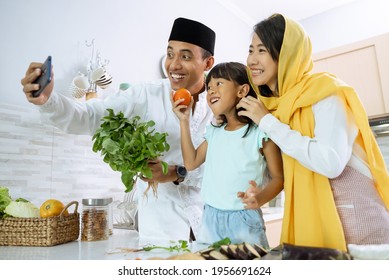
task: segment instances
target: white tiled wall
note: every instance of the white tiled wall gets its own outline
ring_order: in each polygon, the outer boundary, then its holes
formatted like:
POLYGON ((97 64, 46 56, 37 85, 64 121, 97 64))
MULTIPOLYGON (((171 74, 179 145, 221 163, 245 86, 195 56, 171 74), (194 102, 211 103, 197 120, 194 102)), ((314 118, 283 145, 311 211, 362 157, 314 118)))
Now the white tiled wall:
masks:
POLYGON ((82 198, 101 197, 111 196, 115 200, 123 200, 125 188, 120 180, 120 173, 112 171, 108 165, 104 163, 100 155, 92 152, 92 136, 79 136, 66 134, 55 128, 41 123, 39 111, 34 107, 24 107, 0 103, 0 186, 9 187, 12 198, 22 197, 29 200, 38 206, 48 198, 56 198, 66 203, 76 199, 80 204, 82 198))

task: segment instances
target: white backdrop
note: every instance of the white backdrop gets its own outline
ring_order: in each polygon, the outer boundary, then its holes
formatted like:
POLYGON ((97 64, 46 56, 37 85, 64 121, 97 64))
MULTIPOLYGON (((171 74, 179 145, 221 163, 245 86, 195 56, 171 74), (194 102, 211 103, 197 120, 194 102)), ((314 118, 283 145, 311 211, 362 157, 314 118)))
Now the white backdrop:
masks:
MULTIPOLYGON (((79 71, 86 73, 86 65, 91 55, 91 49, 85 46, 85 41, 95 40, 95 49, 99 50, 102 57, 111 60, 108 69, 114 78, 111 90, 116 91, 120 83, 125 82, 133 83, 139 81, 161 78, 160 61, 164 54, 171 26, 175 18, 182 16, 201 21, 213 28, 217 34, 215 54, 216 62, 229 61, 245 61, 252 28, 242 16, 237 16, 237 11, 220 4, 221 0, 210 1, 206 0, 166 0, 162 1, 148 0, 137 1, 131 0, 55 0, 0 0, 0 76, 2 81, 0 89, 0 102, 29 106, 21 90, 20 81, 30 61, 44 61, 47 55, 52 55, 55 75, 55 87, 58 91, 67 92, 72 79, 79 71)), ((359 40, 389 31, 389 18, 383 5, 386 0, 358 0, 326 12, 300 21, 311 35, 314 51, 319 51, 359 40)), ((258 21, 266 17, 258 9, 258 21)), ((246 0, 240 0, 243 8, 246 0)), ((270 0, 266 5, 273 5, 270 0)))
POLYGON ((116 90, 120 83, 143 81, 161 77, 160 60, 166 52, 167 42, 174 19, 182 16, 203 22, 213 28, 217 34, 216 53, 217 61, 234 60, 244 62, 248 47, 250 27, 214 1, 201 0, 197 1, 173 0, 163 1, 145 0, 139 1, 127 0, 85 0, 81 1, 71 0, 38 0, 34 1, 24 0, 1 0, 0 5, 0 60, 2 65, 0 72, 3 81, 0 90, 1 102, 23 105, 27 105, 21 90, 20 81, 30 61, 44 61, 48 54, 52 55, 55 77, 55 88, 61 92, 67 91, 73 77, 80 70, 86 73, 86 67, 91 55, 91 48, 85 47, 85 41, 95 39, 95 49, 99 50, 102 57, 111 60, 107 68, 114 77, 112 87, 116 90), (213 17, 216 12, 217 16, 218 20, 213 17))

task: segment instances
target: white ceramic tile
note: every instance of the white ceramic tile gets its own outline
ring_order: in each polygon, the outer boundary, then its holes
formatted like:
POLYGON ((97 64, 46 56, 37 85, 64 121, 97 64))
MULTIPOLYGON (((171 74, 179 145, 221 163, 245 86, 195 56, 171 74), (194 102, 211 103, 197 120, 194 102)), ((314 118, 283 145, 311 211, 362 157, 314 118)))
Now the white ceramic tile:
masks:
POLYGON ((112 171, 99 155, 92 151, 92 137, 67 134, 51 126, 42 124, 38 110, 34 107, 30 108, 0 103, 0 185, 8 187, 13 198, 23 197, 38 205, 48 198, 54 197, 66 202, 74 200, 80 201, 85 197, 93 197, 112 196, 116 201, 123 198, 125 189, 120 180, 120 173, 112 171))

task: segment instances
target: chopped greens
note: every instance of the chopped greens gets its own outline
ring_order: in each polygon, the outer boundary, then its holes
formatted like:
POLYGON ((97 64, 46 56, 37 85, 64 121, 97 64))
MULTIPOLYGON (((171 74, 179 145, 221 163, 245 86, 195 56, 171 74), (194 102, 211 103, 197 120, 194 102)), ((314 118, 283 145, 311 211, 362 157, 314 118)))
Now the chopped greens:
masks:
POLYGON ((166 250, 170 252, 176 251, 179 252, 190 252, 189 248, 188 247, 188 242, 184 240, 180 240, 179 239, 178 244, 171 246, 167 247, 161 246, 157 246, 151 245, 153 246, 147 246, 143 247, 142 251, 150 251, 156 249, 161 249, 166 250))
POLYGON ((219 249, 222 245, 230 245, 231 243, 231 242, 230 238, 227 237, 214 243, 209 246, 209 248, 219 249))

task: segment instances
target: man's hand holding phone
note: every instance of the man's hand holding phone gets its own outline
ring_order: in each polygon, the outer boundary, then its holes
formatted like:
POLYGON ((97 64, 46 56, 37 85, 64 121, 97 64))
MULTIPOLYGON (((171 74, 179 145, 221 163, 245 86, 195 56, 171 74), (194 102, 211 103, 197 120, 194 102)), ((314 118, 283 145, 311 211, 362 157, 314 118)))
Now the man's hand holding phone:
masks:
POLYGON ((51 61, 51 56, 49 56, 44 63, 38 63, 34 62, 30 64, 26 72, 25 77, 20 81, 23 86, 23 90, 29 102, 38 105, 43 105, 48 99, 51 94, 54 84, 53 79, 53 75, 51 61))

